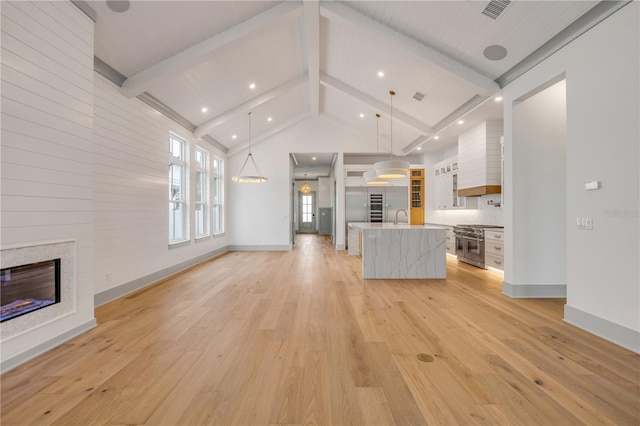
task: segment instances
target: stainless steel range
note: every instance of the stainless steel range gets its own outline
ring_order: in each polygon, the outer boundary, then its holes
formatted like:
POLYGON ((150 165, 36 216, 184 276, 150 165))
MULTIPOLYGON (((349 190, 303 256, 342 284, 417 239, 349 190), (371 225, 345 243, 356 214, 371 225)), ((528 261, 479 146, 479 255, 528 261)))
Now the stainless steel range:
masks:
POLYGON ((502 226, 486 225, 457 225, 453 227, 456 238, 456 253, 458 260, 481 268, 485 268, 484 253, 484 230, 488 228, 503 228, 502 226))

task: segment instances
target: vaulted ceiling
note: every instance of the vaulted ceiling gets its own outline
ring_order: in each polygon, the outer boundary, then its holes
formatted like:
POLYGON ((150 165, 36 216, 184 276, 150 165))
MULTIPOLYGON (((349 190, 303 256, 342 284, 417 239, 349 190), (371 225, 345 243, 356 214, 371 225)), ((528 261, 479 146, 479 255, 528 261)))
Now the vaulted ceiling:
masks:
POLYGON ((315 1, 293 2, 243 1, 131 1, 127 11, 114 12, 113 2, 87 1, 97 13, 95 28, 95 56, 121 74, 122 92, 126 97, 146 96, 160 102, 192 124, 195 136, 212 138, 233 153, 245 148, 249 137, 248 112, 252 111, 252 142, 257 143, 309 117, 321 116, 368 138, 375 138, 375 113, 381 113, 380 125, 381 143, 389 137, 390 89, 398 93, 393 98, 393 151, 399 155, 407 154, 420 145, 433 148, 439 146, 434 136, 483 103, 488 114, 498 115, 501 109, 489 104, 501 88, 497 81, 560 32, 597 5, 598 1, 512 1, 495 20, 482 13, 490 1, 315 1), (495 45, 503 46, 508 54, 501 60, 488 60, 483 53, 486 48, 495 45), (414 99, 416 92, 425 96, 421 101, 414 99))

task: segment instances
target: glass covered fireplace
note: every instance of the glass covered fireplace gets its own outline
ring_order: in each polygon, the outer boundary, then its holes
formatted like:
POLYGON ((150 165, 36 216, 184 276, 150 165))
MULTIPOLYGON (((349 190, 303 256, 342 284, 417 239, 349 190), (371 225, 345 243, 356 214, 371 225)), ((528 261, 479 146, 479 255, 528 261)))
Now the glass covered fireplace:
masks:
POLYGON ((0 270, 0 323, 28 313, 60 302, 60 258, 6 268, 0 270))

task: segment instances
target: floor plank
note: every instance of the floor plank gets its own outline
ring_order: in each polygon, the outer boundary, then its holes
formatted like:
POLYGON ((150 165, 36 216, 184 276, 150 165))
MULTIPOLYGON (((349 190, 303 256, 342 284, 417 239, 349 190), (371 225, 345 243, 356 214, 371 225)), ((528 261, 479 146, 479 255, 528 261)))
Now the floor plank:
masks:
POLYGON ((640 424, 640 356, 563 322, 564 299, 511 299, 501 294, 502 275, 447 259, 447 280, 362 280, 360 258, 336 250, 327 237, 298 234, 294 250, 278 252, 232 252, 96 309, 98 327, 0 376, 2 425, 47 424, 83 425, 96 424, 198 425, 203 424, 245 425, 316 424, 331 425, 452 424, 477 425, 640 424), (431 355, 432 362, 419 362, 417 353, 431 355))

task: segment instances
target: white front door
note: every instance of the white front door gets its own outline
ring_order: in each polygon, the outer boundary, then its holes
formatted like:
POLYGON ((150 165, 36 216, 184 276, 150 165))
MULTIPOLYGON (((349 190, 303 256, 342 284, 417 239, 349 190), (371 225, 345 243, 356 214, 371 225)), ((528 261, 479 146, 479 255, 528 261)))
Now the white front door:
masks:
POLYGON ((316 223, 316 193, 314 191, 308 194, 299 193, 299 232, 304 233, 312 233, 317 232, 316 223))

